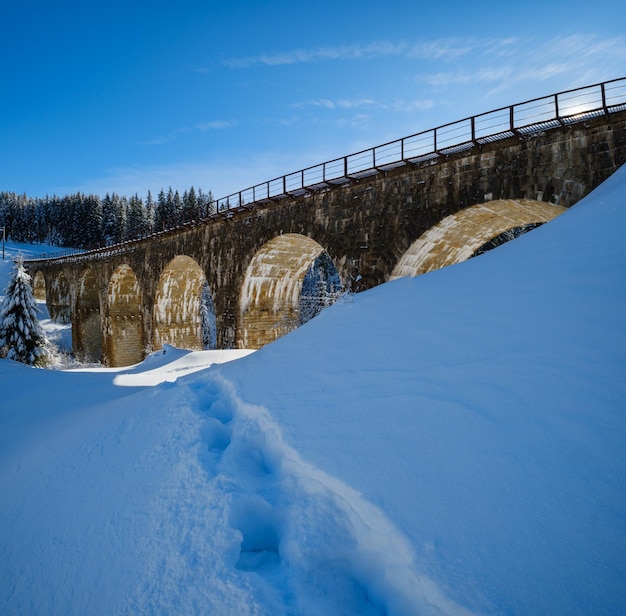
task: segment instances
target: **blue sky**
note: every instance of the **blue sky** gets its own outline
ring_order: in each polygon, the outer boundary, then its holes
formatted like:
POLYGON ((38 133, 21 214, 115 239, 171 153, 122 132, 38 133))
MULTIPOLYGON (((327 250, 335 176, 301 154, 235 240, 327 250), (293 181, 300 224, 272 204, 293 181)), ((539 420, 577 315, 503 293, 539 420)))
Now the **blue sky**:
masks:
POLYGON ((220 197, 298 169, 474 114, 566 89, 626 75, 626 2, 607 0, 596 6, 586 2, 424 2, 418 0, 378 2, 329 1, 215 2, 211 1, 145 2, 24 2, 2 7, 0 46, 0 190, 35 195, 77 193, 144 195, 171 186, 182 191, 193 185, 220 197))

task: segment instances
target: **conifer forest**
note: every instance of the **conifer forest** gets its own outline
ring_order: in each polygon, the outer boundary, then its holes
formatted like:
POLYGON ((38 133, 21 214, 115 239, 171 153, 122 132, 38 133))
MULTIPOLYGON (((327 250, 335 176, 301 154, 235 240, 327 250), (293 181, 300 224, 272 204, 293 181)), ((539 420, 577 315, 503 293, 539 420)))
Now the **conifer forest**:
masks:
POLYGON ((202 219, 215 211, 212 194, 191 188, 180 195, 179 191, 161 189, 156 198, 149 191, 145 200, 137 195, 130 197, 108 194, 103 197, 78 193, 62 197, 33 198, 8 192, 0 192, 0 227, 4 227, 6 240, 21 243, 37 243, 85 249, 112 245, 116 243, 141 237, 194 220, 202 219))

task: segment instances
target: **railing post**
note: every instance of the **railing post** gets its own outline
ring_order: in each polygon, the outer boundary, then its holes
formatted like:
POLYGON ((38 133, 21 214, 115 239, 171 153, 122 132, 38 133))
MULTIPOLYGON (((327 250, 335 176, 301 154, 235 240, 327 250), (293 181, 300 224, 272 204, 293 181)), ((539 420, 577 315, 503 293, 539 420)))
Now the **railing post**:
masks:
POLYGON ((344 177, 348 177, 348 158, 346 155, 343 159, 344 163, 344 177))
POLYGON ((437 128, 433 129, 433 141, 434 153, 437 153, 437 128))
POLYGON ((514 117, 515 119, 514 111, 515 107, 516 106, 512 105, 509 108, 509 113, 510 131, 513 133, 517 132, 516 131, 515 126, 515 122, 514 117))
POLYGON ((475 116, 472 116, 470 120, 471 126, 471 140, 474 145, 477 145, 475 131, 475 116))
POLYGON ((556 94, 554 95, 554 99, 555 109, 556 119, 559 119, 559 111, 558 94, 556 94))
POLYGON ((287 194, 286 181, 286 176, 284 175, 282 176, 283 184, 283 194, 287 194))
POLYGON ((600 83, 602 100, 602 105, 605 115, 609 115, 609 112, 606 100, 606 96, 605 83, 602 83, 601 85, 600 83))
POLYGON ((558 93, 554 95, 554 100, 555 108, 556 118, 559 123, 559 124, 563 125, 563 123, 560 116, 559 106, 558 97, 558 93))

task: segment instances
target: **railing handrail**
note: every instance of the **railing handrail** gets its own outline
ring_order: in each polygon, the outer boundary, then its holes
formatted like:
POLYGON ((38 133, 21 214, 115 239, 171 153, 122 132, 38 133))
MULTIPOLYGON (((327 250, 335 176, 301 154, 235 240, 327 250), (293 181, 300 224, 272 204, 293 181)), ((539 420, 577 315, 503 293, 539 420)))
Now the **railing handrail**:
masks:
POLYGON ((146 239, 166 234, 219 217, 232 215, 233 210, 251 209, 270 201, 275 201, 297 194, 306 194, 360 177, 375 174, 390 168, 411 164, 432 164, 443 156, 464 151, 503 139, 521 135, 527 136, 536 132, 574 123, 596 117, 626 110, 626 76, 535 98, 474 115, 326 161, 269 180, 210 202, 216 209, 215 213, 196 221, 179 224, 143 237, 104 247, 83 251, 75 251, 70 255, 43 257, 27 261, 52 261, 73 258, 84 258, 94 255, 112 255, 127 251, 130 245, 142 242, 146 239), (477 126, 481 119, 501 113, 506 120, 495 125, 498 131, 478 135, 477 126), (565 99, 569 103, 580 98, 581 91, 588 91, 579 103, 585 107, 572 113, 562 115, 558 104, 565 95, 575 93, 579 95, 565 99), (407 144, 418 138, 432 136, 432 148, 407 156, 407 144), (400 155, 379 165, 376 164, 376 151, 397 146, 400 155), (542 113, 516 120, 516 111, 540 109, 550 104, 553 110, 549 116, 542 113), (620 83, 624 91, 617 97, 619 102, 609 103, 607 93, 607 85, 620 83), (463 137, 444 142, 438 138, 463 127, 468 124, 463 137), (371 156, 372 165, 350 169, 350 160, 371 156), (306 183, 305 176, 316 170, 322 175, 318 181, 306 183), (599 95, 601 104, 587 108, 590 94, 599 95), (287 188, 288 180, 300 176, 300 184, 287 188), (331 172, 327 176, 327 169, 334 165, 343 171, 341 175, 331 172), (272 193, 271 187, 274 183, 282 187, 282 192, 272 193), (244 194, 251 194, 253 200, 246 202, 244 198, 244 194), (538 102, 544 103, 533 107, 527 106, 538 102), (263 191, 266 196, 259 196, 263 191))

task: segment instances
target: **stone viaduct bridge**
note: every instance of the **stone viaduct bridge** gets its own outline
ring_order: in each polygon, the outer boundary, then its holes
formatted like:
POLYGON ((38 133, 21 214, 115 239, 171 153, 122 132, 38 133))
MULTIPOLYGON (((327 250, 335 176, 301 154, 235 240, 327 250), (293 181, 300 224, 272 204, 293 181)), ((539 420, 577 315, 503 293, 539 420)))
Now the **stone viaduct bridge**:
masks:
POLYGON ((504 232, 547 222, 586 195, 626 161, 626 82, 625 78, 552 95, 485 113, 283 176, 217 201, 215 215, 121 245, 55 258, 26 261, 37 297, 46 299, 51 318, 72 323, 73 348, 76 356, 117 366, 133 364, 165 343, 188 349, 203 349, 201 320, 203 290, 209 289, 215 311, 215 348, 259 348, 298 326, 301 290, 306 273, 322 254, 332 261, 344 287, 356 291, 372 287, 399 276, 420 274, 468 258, 483 245, 504 232))

